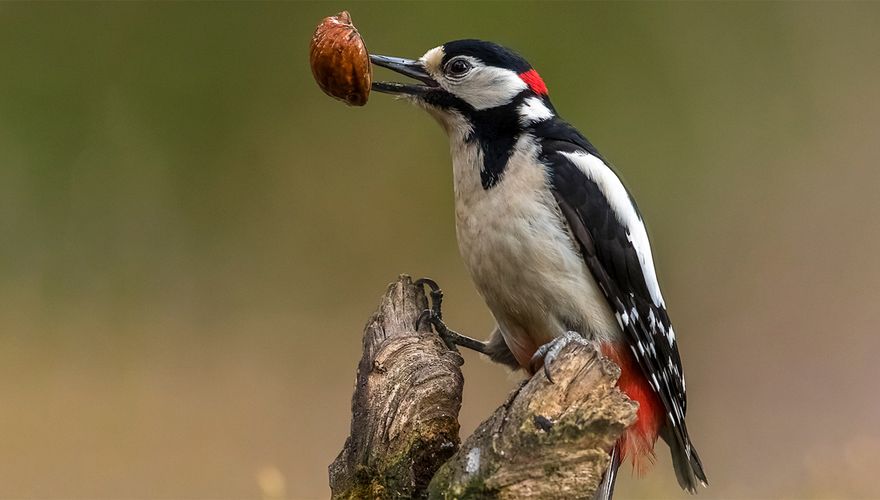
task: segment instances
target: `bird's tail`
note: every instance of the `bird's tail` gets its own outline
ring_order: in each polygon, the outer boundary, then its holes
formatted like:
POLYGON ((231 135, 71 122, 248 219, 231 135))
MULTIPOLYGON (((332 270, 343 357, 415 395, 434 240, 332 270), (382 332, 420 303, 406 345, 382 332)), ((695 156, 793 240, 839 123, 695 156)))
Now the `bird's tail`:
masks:
POLYGON ((610 455, 611 460, 597 491, 594 497, 594 500, 611 500, 613 495, 617 474, 621 461, 621 457, 619 444, 615 444, 610 455))
POLYGON ((695 448, 691 445, 686 433, 684 435, 684 442, 679 441, 670 430, 668 425, 661 432, 661 437, 666 441, 670 448, 672 459, 678 482, 681 488, 691 493, 696 493, 698 485, 708 486, 708 482, 699 456, 695 448))

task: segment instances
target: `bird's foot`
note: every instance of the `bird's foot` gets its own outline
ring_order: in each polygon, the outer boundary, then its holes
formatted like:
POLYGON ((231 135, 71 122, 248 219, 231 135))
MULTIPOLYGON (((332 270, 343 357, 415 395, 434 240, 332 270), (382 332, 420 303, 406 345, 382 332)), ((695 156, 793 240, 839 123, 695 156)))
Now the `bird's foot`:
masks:
POLYGON ((566 331, 564 334, 543 345, 538 348, 532 357, 530 363, 531 370, 534 372, 543 364, 543 369, 547 378, 551 383, 555 383, 550 370, 550 366, 564 347, 571 343, 575 343, 588 346, 589 342, 578 333, 571 331, 566 331))
MULTIPOLYGON (((443 297, 443 293, 437 282, 429 278, 423 277, 414 282, 414 286, 422 287, 427 286, 430 290, 429 294, 431 305, 430 309, 437 318, 442 320, 442 309, 441 309, 443 297)), ((421 325, 417 322, 417 326, 421 325)))
POLYGON ((457 346, 465 347, 481 353, 488 354, 488 348, 487 344, 472 338, 468 337, 448 328, 442 319, 442 312, 441 308, 443 296, 443 292, 434 280, 427 278, 421 278, 414 283, 418 286, 428 286, 430 290, 431 307, 423 311, 416 320, 415 329, 418 330, 426 322, 431 325, 441 338, 446 346, 451 350, 457 351, 457 346))

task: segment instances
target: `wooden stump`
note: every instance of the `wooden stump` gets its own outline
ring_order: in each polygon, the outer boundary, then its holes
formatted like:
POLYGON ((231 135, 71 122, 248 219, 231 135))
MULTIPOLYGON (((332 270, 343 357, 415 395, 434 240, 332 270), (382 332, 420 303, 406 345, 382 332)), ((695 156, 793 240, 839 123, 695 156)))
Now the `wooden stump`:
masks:
POLYGON ((424 496, 425 491, 436 470, 457 450, 460 442, 458 417, 464 380, 460 370, 463 360, 457 352, 448 350, 439 337, 426 325, 419 331, 414 330, 419 314, 428 306, 424 292, 407 276, 401 276, 398 281, 390 285, 378 309, 366 326, 363 338, 363 355, 358 366, 355 392, 353 397, 351 432, 342 451, 330 467, 330 483, 333 498, 392 498, 424 496))
POLYGON ((333 498, 573 498, 592 498, 608 464, 608 450, 636 417, 637 405, 620 392, 615 385, 620 372, 617 366, 602 356, 595 347, 572 344, 564 348, 551 367, 555 384, 540 371, 523 384, 459 447, 458 420, 463 384, 460 354, 447 349, 439 337, 425 326, 417 332, 414 323, 428 304, 423 291, 407 276, 401 276, 388 290, 364 332, 363 348, 352 405, 351 433, 338 457, 329 468, 333 498))

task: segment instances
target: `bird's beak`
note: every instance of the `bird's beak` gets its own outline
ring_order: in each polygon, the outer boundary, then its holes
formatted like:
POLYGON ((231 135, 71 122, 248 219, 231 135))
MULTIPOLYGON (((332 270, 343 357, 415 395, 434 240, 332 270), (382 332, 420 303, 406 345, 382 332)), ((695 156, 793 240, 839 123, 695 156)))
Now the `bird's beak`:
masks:
POLYGON ((425 70, 423 64, 419 61, 402 58, 377 55, 370 55, 370 59, 373 64, 390 69, 398 73, 420 81, 423 85, 378 81, 372 83, 372 90, 384 93, 395 94, 423 95, 432 88, 439 87, 439 84, 433 79, 429 75, 425 70))

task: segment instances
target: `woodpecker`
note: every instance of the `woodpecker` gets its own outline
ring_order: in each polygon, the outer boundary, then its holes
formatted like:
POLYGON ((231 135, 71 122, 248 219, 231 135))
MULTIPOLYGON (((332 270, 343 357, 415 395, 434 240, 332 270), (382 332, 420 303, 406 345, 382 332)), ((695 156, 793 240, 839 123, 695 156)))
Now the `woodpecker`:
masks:
POLYGON ((698 484, 708 485, 703 466, 687 432, 685 382, 677 343, 657 277, 645 224, 632 196, 606 160, 582 133, 558 116, 541 76, 522 56, 495 43, 470 39, 449 42, 428 51, 418 60, 372 55, 371 62, 416 80, 420 83, 373 82, 373 90, 403 98, 428 111, 440 124, 449 137, 453 168, 456 234, 461 255, 478 290, 498 324, 486 343, 455 334, 455 342, 487 354, 492 360, 533 373, 542 367, 546 372, 556 353, 568 342, 593 342, 622 369, 618 387, 639 405, 637 418, 610 452, 611 462, 596 497, 610 499, 621 460, 628 458, 640 473, 652 464, 658 435, 669 445, 680 487, 694 494, 698 484))

